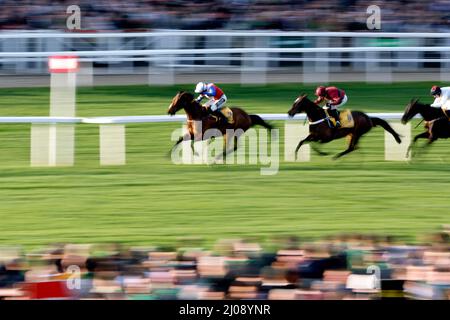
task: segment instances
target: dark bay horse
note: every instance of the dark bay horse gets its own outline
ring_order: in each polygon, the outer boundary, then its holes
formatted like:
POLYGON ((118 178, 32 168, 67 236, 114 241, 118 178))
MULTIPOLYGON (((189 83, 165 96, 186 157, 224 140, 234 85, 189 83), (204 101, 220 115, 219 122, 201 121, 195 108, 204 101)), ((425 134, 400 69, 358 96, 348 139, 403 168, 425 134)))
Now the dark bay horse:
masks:
POLYGON ((425 122, 425 127, 426 131, 416 135, 408 148, 407 155, 408 156, 410 151, 419 138, 428 139, 426 146, 430 145, 439 138, 450 138, 450 123, 448 117, 441 108, 432 107, 428 104, 421 104, 418 99, 412 99, 406 107, 401 120, 403 124, 408 123, 415 115, 420 114, 425 122))
POLYGON ((179 91, 173 99, 168 109, 168 115, 175 115, 179 110, 184 109, 187 116, 187 125, 188 133, 184 136, 180 137, 179 139, 172 148, 172 150, 180 143, 184 140, 190 140, 192 149, 194 153, 194 142, 207 139, 204 134, 208 129, 216 129, 220 131, 224 138, 224 148, 223 157, 232 150, 227 150, 228 139, 233 137, 227 137, 227 130, 234 130, 234 146, 232 151, 236 151, 237 147, 237 141, 241 133, 245 132, 254 125, 259 125, 270 130, 274 127, 265 121, 260 117, 258 115, 248 114, 240 108, 234 107, 230 107, 233 113, 234 123, 232 124, 224 123, 208 112, 208 110, 195 100, 193 94, 183 91, 179 91), (199 132, 195 124, 201 121, 201 132, 199 132))
POLYGON ((327 115, 322 108, 307 98, 307 94, 301 94, 295 101, 292 107, 287 113, 291 117, 298 113, 305 112, 309 121, 309 135, 304 139, 300 141, 296 148, 295 155, 304 142, 314 142, 325 143, 348 136, 350 137, 350 141, 348 147, 345 151, 341 152, 334 156, 334 160, 355 150, 361 136, 370 131, 373 127, 380 126, 393 135, 397 143, 401 143, 400 137, 385 120, 374 117, 370 117, 365 113, 357 111, 353 111, 352 114, 354 122, 354 128, 330 128, 327 119, 327 115))

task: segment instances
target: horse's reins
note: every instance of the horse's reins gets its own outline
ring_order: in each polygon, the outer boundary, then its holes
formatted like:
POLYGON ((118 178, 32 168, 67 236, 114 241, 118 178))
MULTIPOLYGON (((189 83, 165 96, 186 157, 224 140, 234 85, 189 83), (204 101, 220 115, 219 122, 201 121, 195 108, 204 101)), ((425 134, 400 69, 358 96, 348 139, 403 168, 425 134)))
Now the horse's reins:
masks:
POLYGON ((330 117, 327 111, 325 110, 324 110, 327 116, 324 118, 320 119, 316 121, 309 121, 311 120, 307 117, 305 117, 303 125, 305 125, 307 119, 309 124, 309 125, 313 125, 318 124, 322 122, 326 121, 331 118, 330 117))
MULTIPOLYGON (((323 118, 319 120, 313 122, 309 121, 309 125, 313 125, 318 124, 325 121, 331 117, 325 117, 327 118, 323 118)), ((305 120, 306 122, 306 119, 305 120)))
MULTIPOLYGON (((198 120, 194 119, 187 119, 187 122, 190 122, 201 121, 201 118, 200 120, 196 119, 198 120)), ((192 99, 191 103, 197 102, 197 103, 199 102, 195 99, 192 99)), ((213 116, 215 117, 214 114, 213 116)))
MULTIPOLYGON (((318 124, 322 122, 327 121, 331 118, 327 110, 323 108, 322 107, 322 111, 323 109, 326 115, 326 117, 316 121, 309 121, 309 125, 313 125, 318 124)), ((305 120, 306 122, 306 117, 305 120)))
POLYGON ((449 119, 450 119, 449 114, 448 116, 447 111, 444 107, 443 105, 441 108, 441 109, 446 117, 449 119))
POLYGON ((423 118, 415 127, 415 130, 424 120, 423 118))
MULTIPOLYGON (((441 107, 441 109, 445 117, 446 116, 449 120, 450 118, 448 114, 447 115, 447 110, 443 107, 441 107)), ((415 126, 415 130, 424 120, 423 117, 422 120, 415 126)), ((434 122, 434 120, 430 121, 427 122, 434 122)))

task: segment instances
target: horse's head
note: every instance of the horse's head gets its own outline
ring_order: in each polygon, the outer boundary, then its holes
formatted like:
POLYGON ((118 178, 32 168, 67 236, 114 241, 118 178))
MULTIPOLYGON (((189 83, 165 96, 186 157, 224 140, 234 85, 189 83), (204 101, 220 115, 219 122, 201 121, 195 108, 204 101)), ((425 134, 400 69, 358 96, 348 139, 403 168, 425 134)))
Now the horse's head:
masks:
POLYGON ((294 102, 291 108, 288 112, 289 117, 293 117, 295 114, 300 113, 305 111, 305 107, 306 105, 305 103, 307 99, 307 95, 305 94, 300 94, 294 102))
POLYGON ((172 100, 171 104, 169 105, 168 112, 169 115, 174 115, 181 109, 183 109, 190 105, 194 98, 194 97, 191 93, 183 91, 179 91, 172 100))
POLYGON ((401 121, 404 125, 405 124, 411 120, 415 115, 419 113, 419 106, 418 101, 420 100, 416 98, 417 99, 411 99, 411 100, 407 105, 405 109, 404 113, 401 119, 401 121))

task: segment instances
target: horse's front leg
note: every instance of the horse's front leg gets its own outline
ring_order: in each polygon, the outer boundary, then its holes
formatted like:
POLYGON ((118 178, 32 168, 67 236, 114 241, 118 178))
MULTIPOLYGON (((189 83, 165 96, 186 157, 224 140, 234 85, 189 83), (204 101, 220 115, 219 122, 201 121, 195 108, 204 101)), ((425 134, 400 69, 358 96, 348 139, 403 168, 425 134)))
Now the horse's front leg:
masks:
POLYGON ((295 150, 295 154, 297 154, 298 151, 302 145, 306 142, 314 141, 313 140, 313 136, 314 135, 310 134, 308 136, 299 142, 295 150))
POLYGON ((194 136, 191 136, 191 147, 192 153, 196 156, 198 156, 198 154, 195 150, 195 145, 196 139, 195 141, 194 136))
POLYGON ((168 155, 169 156, 171 155, 173 151, 181 142, 193 139, 193 136, 190 134, 188 133, 180 137, 177 141, 172 147, 169 152, 168 155))
POLYGON ((413 140, 410 145, 409 145, 407 150, 406 157, 409 157, 410 152, 413 148, 418 139, 419 139, 423 138, 428 139, 430 135, 428 130, 424 132, 419 134, 415 136, 413 140))

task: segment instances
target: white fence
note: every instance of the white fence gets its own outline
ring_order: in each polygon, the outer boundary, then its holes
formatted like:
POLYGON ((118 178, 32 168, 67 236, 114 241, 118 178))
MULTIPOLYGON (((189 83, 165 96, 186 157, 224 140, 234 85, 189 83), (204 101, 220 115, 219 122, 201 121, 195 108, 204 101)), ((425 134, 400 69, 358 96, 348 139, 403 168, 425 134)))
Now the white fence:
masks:
MULTIPOLYGON (((187 118, 185 115, 176 115, 172 116, 166 115, 148 115, 144 116, 120 116, 98 117, 89 117, 85 118, 81 117, 40 117, 36 116, 20 117, 0 117, 0 123, 43 123, 48 124, 69 123, 74 124, 78 123, 101 124, 116 124, 139 123, 177 122, 185 122, 187 118)), ((262 118, 269 121, 282 121, 305 120, 307 116, 304 114, 297 114, 294 118, 290 118, 287 114, 257 114, 262 118)), ((401 113, 367 113, 371 117, 378 117, 387 120, 400 120, 403 114, 401 113)))
POLYGON ((47 70, 47 58, 52 55, 65 55, 76 54, 88 69, 94 66, 94 74, 148 74, 148 83, 153 84, 172 84, 177 74, 184 73, 234 72, 241 74, 241 83, 265 83, 268 73, 287 69, 298 74, 298 82, 327 82, 329 74, 346 72, 355 73, 362 73, 366 81, 391 81, 393 72, 419 72, 437 70, 442 80, 448 80, 450 76, 450 33, 389 33, 367 32, 287 32, 271 31, 265 32, 243 31, 157 31, 145 33, 106 33, 4 32, 0 33, 0 71, 18 74, 45 74, 47 70))
MULTIPOLYGON (((162 115, 144 116, 92 117, 91 118, 71 117, 0 117, 0 123, 31 123, 31 136, 30 165, 35 166, 43 166, 74 165, 74 132, 76 124, 98 124, 100 135, 100 148, 99 152, 101 165, 126 165, 126 124, 139 123, 185 122, 187 118, 183 115, 170 116, 162 115)), ((290 118, 285 114, 259 114, 264 120, 285 121, 284 132, 284 161, 310 161, 309 149, 307 145, 295 156, 294 151, 298 142, 308 134, 308 125, 305 121, 305 114, 297 114, 294 118, 290 118)), ((411 125, 400 125, 401 113, 368 113, 372 117, 378 117, 390 121, 395 130, 402 135, 402 144, 398 145, 389 133, 385 132, 385 160, 394 161, 406 161, 406 150, 411 140, 411 125)), ((173 143, 168 136, 168 147, 173 143)))

